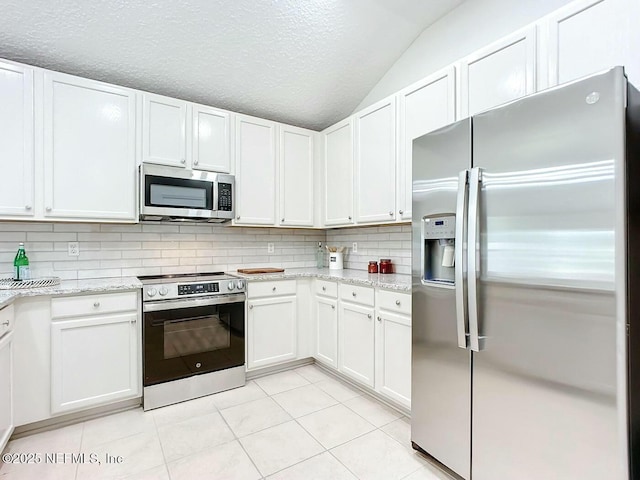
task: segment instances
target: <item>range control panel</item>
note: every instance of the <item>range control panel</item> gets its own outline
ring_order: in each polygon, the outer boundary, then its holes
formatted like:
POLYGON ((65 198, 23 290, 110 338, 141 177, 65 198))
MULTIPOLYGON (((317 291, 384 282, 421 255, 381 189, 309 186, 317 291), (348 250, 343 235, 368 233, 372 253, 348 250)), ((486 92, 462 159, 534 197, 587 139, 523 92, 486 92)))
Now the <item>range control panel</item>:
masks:
POLYGON ((218 282, 213 282, 209 283, 180 284, 178 284, 178 295, 190 295, 208 293, 218 293, 220 290, 218 282))

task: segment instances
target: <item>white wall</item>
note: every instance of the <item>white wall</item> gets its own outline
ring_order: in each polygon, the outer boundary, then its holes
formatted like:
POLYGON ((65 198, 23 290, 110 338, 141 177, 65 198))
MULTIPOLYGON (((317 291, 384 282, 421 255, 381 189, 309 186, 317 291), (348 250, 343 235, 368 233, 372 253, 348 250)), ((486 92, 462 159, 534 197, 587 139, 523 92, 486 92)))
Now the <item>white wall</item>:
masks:
POLYGON ((421 34, 403 54, 355 109, 354 113, 388 96, 494 41, 524 26, 569 3, 572 0, 466 0, 463 4, 426 29, 421 34))

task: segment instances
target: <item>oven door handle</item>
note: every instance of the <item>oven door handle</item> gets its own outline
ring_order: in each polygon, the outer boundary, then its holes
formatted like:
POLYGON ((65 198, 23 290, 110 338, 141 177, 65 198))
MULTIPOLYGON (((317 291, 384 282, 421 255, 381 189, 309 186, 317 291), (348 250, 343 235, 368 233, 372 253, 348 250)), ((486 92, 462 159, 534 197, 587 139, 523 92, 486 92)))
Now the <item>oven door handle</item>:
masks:
POLYGON ((233 295, 204 298, 181 299, 155 302, 148 302, 143 304, 143 312, 153 312, 177 309, 185 308, 217 305, 244 302, 246 298, 245 294, 235 294, 233 295))

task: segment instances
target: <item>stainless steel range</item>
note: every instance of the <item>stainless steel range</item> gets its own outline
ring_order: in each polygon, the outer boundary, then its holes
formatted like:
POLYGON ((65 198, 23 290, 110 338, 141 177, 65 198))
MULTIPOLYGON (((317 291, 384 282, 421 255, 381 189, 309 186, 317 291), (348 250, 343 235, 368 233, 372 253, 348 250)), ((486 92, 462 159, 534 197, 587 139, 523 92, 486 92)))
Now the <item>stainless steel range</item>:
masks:
POLYGON ((139 277, 143 284, 143 338, 144 356, 143 361, 144 411, 245 385, 245 282, 220 272, 212 273, 149 276, 139 277))

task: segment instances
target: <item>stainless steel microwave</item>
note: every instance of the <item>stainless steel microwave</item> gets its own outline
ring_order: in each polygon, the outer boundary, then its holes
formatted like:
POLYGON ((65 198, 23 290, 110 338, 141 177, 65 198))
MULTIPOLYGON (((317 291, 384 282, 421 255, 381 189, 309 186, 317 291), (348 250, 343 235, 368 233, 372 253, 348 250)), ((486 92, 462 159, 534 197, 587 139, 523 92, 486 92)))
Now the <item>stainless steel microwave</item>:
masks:
POLYGON ((173 168, 144 164, 140 168, 140 220, 197 221, 223 223, 231 220, 234 216, 235 186, 235 180, 233 175, 173 168))

